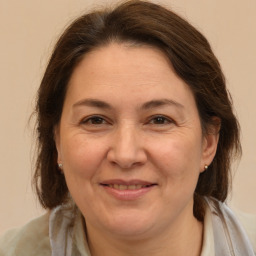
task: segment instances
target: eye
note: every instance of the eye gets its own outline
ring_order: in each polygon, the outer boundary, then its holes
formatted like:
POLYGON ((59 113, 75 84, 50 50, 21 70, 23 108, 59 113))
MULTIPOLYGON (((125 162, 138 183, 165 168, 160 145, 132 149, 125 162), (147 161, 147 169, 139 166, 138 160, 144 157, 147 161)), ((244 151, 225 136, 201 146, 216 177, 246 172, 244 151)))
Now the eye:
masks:
POLYGON ((102 117, 100 116, 91 116, 87 118, 86 118, 81 121, 81 124, 90 125, 100 125, 109 123, 102 117))
POLYGON ((149 122, 147 123, 152 124, 159 125, 163 125, 173 123, 173 119, 172 121, 171 119, 164 116, 158 115, 153 117, 149 120, 149 122))

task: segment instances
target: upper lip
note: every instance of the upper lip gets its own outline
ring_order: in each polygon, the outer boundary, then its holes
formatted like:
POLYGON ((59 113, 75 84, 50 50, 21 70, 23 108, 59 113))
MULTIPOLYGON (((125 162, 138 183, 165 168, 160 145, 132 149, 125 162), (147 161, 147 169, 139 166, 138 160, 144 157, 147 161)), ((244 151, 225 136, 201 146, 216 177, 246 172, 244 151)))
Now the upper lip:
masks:
POLYGON ((156 183, 155 182, 151 182, 137 179, 129 180, 116 179, 113 179, 109 180, 105 180, 99 183, 102 185, 115 185, 113 184, 124 185, 128 186, 131 185, 140 185, 144 186, 151 185, 156 185, 156 183))

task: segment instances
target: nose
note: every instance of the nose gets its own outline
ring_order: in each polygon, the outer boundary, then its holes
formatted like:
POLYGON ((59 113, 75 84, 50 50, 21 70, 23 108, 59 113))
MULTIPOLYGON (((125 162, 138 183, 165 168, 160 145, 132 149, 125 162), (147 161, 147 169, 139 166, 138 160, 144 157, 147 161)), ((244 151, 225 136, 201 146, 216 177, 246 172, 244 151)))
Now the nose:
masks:
POLYGON ((117 165, 123 169, 129 169, 135 166, 143 165, 147 160, 147 156, 146 152, 144 148, 143 137, 139 133, 136 128, 132 125, 124 125, 116 130, 114 135, 111 141, 111 146, 108 152, 107 159, 113 164, 117 165))

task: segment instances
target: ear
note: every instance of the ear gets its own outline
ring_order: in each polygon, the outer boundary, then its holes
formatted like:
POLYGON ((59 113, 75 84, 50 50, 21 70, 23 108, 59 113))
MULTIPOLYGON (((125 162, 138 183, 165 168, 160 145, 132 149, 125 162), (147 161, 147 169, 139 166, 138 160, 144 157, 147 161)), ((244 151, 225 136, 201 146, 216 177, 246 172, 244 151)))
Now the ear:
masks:
POLYGON ((201 169, 200 169, 202 173, 206 168, 205 167, 206 165, 209 166, 213 160, 215 156, 217 149, 219 138, 219 133, 221 125, 221 122, 219 118, 217 117, 213 117, 212 120, 212 124, 209 124, 205 133, 203 137, 202 150, 201 169))
POLYGON ((57 156, 57 161, 58 163, 62 163, 62 160, 60 146, 60 127, 61 126, 57 125, 54 128, 54 135, 55 145, 57 150, 58 158, 57 156))

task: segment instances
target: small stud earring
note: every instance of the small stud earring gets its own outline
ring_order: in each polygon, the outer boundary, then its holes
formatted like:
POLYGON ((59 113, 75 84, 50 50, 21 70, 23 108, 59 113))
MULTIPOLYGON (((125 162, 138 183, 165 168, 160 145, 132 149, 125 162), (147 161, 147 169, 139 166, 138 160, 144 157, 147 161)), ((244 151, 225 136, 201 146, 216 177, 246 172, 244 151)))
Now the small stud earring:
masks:
POLYGON ((207 170, 208 169, 208 165, 205 165, 204 168, 204 170, 207 170))
POLYGON ((58 167, 61 169, 63 169, 63 164, 62 163, 58 163, 58 167))

